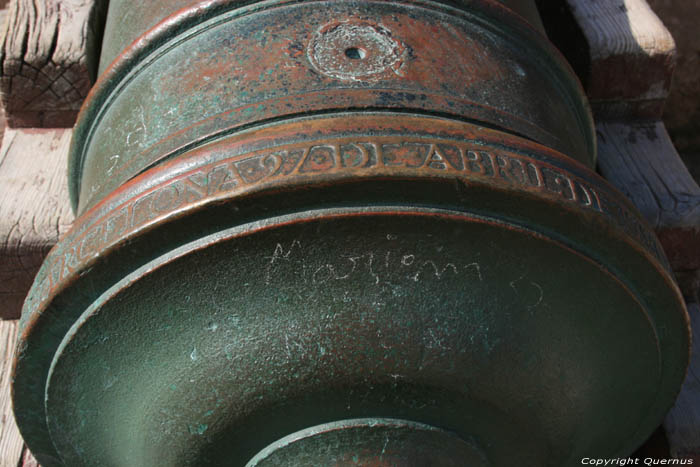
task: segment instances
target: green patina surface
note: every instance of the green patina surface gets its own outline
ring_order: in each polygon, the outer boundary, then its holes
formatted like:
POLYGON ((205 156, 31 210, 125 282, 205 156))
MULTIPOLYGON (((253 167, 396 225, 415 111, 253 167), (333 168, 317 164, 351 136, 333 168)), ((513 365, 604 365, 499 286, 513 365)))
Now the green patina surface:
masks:
POLYGON ((14 408, 23 436, 43 466, 392 465, 578 465, 581 456, 607 458, 629 454, 659 423, 682 381, 688 356, 687 317, 657 240, 632 206, 593 172, 595 149, 592 120, 579 84, 549 42, 502 3, 540 27, 531 1, 229 1, 144 3, 111 1, 102 66, 104 72, 75 129, 69 182, 79 217, 74 227, 50 253, 25 304, 14 376, 14 408))

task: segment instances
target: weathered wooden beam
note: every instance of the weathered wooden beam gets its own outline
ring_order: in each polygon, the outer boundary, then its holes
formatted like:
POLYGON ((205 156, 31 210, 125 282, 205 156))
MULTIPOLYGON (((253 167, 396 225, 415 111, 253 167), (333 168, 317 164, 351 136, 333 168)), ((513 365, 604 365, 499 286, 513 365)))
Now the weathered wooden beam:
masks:
POLYGON ((601 173, 632 200, 640 211, 656 230, 674 270, 680 272, 700 270, 700 189, 677 154, 663 124, 658 121, 639 121, 623 122, 600 119, 597 124, 599 157, 598 167, 601 173))
POLYGON ((39 463, 37 461, 29 450, 25 447, 21 462, 23 462, 16 467, 40 467, 39 463))
POLYGON ((675 44, 670 33, 644 0, 620 0, 592 1, 568 0, 572 12, 585 36, 590 54, 590 70, 586 82, 586 91, 597 118, 632 117, 660 118, 664 103, 668 95, 675 62, 675 44))
POLYGON ((671 35, 644 0, 608 0, 592 2, 585 0, 564 0, 565 14, 553 7, 556 2, 540 2, 548 32, 574 65, 584 85, 596 118, 599 141, 598 168, 601 174, 630 198, 656 230, 687 294, 696 296, 700 266, 700 189, 677 154, 661 120, 664 102, 669 93, 675 60, 675 46, 671 35), (562 16, 570 21, 561 21, 562 16), (570 31, 568 36, 562 30, 570 31))
POLYGON ((537 0, 549 37, 559 48, 571 63, 582 82, 597 118, 660 118, 669 90, 675 62, 675 47, 673 38, 644 0, 557 0, 537 0))
POLYGON ((697 20, 700 13, 700 2, 684 0, 647 0, 654 11, 669 29, 676 44, 676 66, 673 77, 673 83, 664 107, 664 122, 677 148, 688 165, 696 180, 700 180, 700 120, 698 116, 700 112, 700 79, 700 43, 697 32, 697 20))
MULTIPOLYGON (((575 43, 561 44, 562 49, 572 60, 584 84, 596 119, 598 139, 598 169, 605 178, 629 197, 654 228, 662 243, 689 303, 697 302, 700 265, 700 189, 679 157, 661 120, 664 102, 669 92, 675 57, 675 46, 671 35, 644 0, 565 0, 568 14, 579 34, 575 43)), ((700 357, 696 346, 681 394, 664 423, 672 456, 692 457, 700 463, 700 357)), ((691 304, 689 308, 696 343, 700 338, 700 323, 697 304, 691 304)), ((556 42, 557 32, 563 25, 553 27, 556 42)))
POLYGON ((15 347, 15 340, 17 332, 17 321, 0 321, 0 409, 1 413, 0 424, 0 467, 17 467, 22 457, 24 443, 15 423, 10 396, 10 373, 15 347))
MULTIPOLYGON (((599 121, 600 170, 611 181, 630 196, 656 228, 676 269, 687 267, 689 271, 697 270, 697 242, 698 188, 681 167, 664 129, 658 120, 672 70, 673 54, 665 35, 657 43, 654 36, 659 30, 640 1, 570 1, 569 5, 578 5, 582 28, 589 40, 591 66, 586 85, 599 121), (691 239, 664 241, 665 236, 686 235, 691 239), (644 30, 651 24, 656 31, 650 35, 644 30)), ((69 136, 65 131, 48 130, 39 132, 10 130, 0 152, 0 293, 3 298, 0 314, 13 309, 8 315, 17 315, 25 293, 46 251, 66 229, 72 218, 63 189, 65 158, 69 136), (8 271, 13 264, 17 268, 21 293, 2 293, 10 286, 8 271)), ((39 46, 34 45, 21 52, 19 61, 10 61, 7 70, 16 70, 15 79, 4 72, 9 41, 6 37, 2 49, 3 68, 0 89, 4 103, 9 101, 14 81, 15 91, 27 85, 34 94, 31 101, 16 99, 10 107, 11 126, 54 126, 71 122, 80 104, 67 98, 55 100, 56 89, 32 85, 28 75, 41 78, 57 72, 40 68, 39 46)), ((700 368, 696 349, 688 379, 679 398, 679 402, 666 419, 666 427, 675 455, 686 456, 693 441, 697 445, 699 416, 697 412, 698 378, 690 379, 700 368)), ((49 58, 53 65, 67 62, 51 58, 57 55, 65 24, 47 21, 54 26, 39 31, 36 21, 27 21, 11 44, 40 40, 50 36, 56 47, 49 58)), ((43 15, 50 11, 51 5, 64 2, 13 0, 14 8, 30 5, 43 15)), ((699 308, 690 306, 697 341, 699 308)), ((87 38, 83 30, 73 28, 72 35, 77 31, 87 38)), ((21 22, 14 22, 6 28, 18 27, 21 22)), ((0 454, 8 452, 0 443, 0 454)), ((80 6, 90 2, 70 2, 80 6)), ((81 67, 66 67, 73 72, 81 67)), ((6 437, 0 432, 0 441, 6 437)))
POLYGON ((0 231, 0 318, 18 318, 22 304, 32 282, 47 252, 56 242, 61 234, 68 230, 73 218, 68 199, 66 181, 67 152, 71 134, 70 129, 30 130, 7 129, 0 152, 0 231))
POLYGON ((0 48, 0 99, 6 111, 8 126, 13 127, 71 127, 94 78, 90 72, 96 65, 105 0, 10 0, 7 19, 4 24, 3 39, 0 48))

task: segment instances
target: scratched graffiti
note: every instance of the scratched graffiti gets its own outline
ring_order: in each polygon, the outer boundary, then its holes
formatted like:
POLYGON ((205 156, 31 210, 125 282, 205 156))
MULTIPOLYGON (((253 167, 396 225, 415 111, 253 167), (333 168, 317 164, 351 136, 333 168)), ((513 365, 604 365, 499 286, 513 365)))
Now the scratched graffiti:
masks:
MULTIPOLYGON (((484 282, 482 266, 478 261, 439 258, 417 252, 400 251, 389 249, 377 249, 365 251, 343 252, 330 256, 321 263, 310 261, 303 240, 295 239, 286 243, 277 243, 271 253, 263 257, 265 266, 264 282, 269 285, 277 279, 286 279, 291 271, 300 276, 301 282, 318 287, 331 283, 342 285, 342 281, 364 282, 377 287, 400 280, 406 282, 439 281, 450 278, 458 278, 465 287, 484 282)), ((526 311, 534 312, 545 300, 545 293, 542 285, 523 274, 509 281, 510 292, 524 307, 526 311)), ((387 239, 397 239, 392 235, 387 235, 387 239)))
MULTIPOLYGON (((131 199, 113 208, 104 216, 80 221, 85 228, 72 230, 50 257, 33 289, 33 308, 37 308, 66 277, 77 272, 104 249, 175 212, 211 200, 220 199, 252 186, 284 178, 301 179, 318 174, 327 174, 360 176, 376 174, 456 177, 538 193, 609 218, 628 235, 634 238, 665 265, 665 260, 657 240, 629 209, 601 186, 590 183, 563 169, 522 154, 504 150, 493 150, 484 146, 472 147, 471 143, 437 139, 412 140, 402 137, 378 137, 364 141, 346 138, 318 143, 295 144, 212 162, 176 176, 145 192, 135 194, 131 199)), ((344 259, 341 263, 326 265, 316 272, 316 280, 331 280, 343 276, 348 268, 354 272, 362 269, 361 265, 375 264, 382 259, 378 253, 368 254, 361 257, 344 259)), ((430 274, 440 278, 465 266, 431 263, 414 258, 411 267, 416 269, 409 278, 416 281, 430 274)), ((411 261, 410 256, 397 261, 411 261)))
POLYGON ((370 283, 379 285, 391 278, 402 277, 410 281, 417 282, 426 279, 441 280, 449 276, 462 278, 473 281, 483 281, 479 262, 465 262, 440 260, 415 253, 399 252, 390 250, 380 251, 366 251, 351 253, 343 253, 323 264, 306 264, 302 241, 294 240, 288 246, 278 243, 271 255, 266 257, 267 261, 265 276, 265 283, 269 285, 274 276, 279 272, 280 266, 292 264, 300 273, 303 281, 307 281, 314 285, 321 285, 330 282, 353 280, 363 276, 370 279, 370 283))

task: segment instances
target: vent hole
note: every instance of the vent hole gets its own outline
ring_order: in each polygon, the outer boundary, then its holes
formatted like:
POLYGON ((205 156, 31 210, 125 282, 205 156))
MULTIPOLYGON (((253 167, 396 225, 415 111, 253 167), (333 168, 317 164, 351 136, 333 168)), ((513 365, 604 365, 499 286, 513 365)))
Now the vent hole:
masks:
POLYGON ((349 58, 355 60, 363 59, 366 55, 366 51, 360 48, 356 47, 350 47, 345 50, 345 55, 349 58))

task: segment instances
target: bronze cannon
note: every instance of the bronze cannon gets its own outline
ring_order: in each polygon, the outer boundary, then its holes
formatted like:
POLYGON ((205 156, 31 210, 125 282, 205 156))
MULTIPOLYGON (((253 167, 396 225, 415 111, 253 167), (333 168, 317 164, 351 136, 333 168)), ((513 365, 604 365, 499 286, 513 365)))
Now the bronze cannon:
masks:
POLYGON ((162 0, 154 2, 111 1, 98 79, 79 116, 70 153, 69 184, 77 223, 48 256, 25 304, 12 388, 17 422, 31 450, 43 466, 270 465, 539 466, 578 465, 582 457, 628 455, 657 427, 683 380, 689 349, 687 314, 657 239, 628 200, 595 174, 595 133, 587 101, 572 70, 543 33, 532 1, 461 0, 307 1, 162 0))

